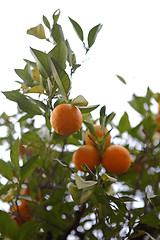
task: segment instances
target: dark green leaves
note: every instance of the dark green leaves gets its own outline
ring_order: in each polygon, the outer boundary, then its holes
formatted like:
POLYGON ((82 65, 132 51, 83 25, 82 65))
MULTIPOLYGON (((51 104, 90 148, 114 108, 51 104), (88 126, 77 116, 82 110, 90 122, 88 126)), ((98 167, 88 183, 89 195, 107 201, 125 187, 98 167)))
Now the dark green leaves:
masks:
POLYGON ((70 22, 71 22, 73 27, 79 38, 83 43, 84 36, 83 35, 83 31, 81 27, 76 21, 69 17, 70 22))
POLYGON ((101 26, 103 25, 99 24, 97 25, 90 30, 88 36, 88 47, 90 48, 94 43, 96 39, 97 35, 101 29, 103 27, 101 26))
POLYGON ((7 239, 5 238, 9 237, 9 239, 15 240, 19 239, 19 231, 20 231, 19 227, 16 222, 12 219, 11 218, 8 213, 4 212, 5 211, 0 211, 0 230, 1 236, 3 239, 7 239))
POLYGON ((86 48, 86 54, 90 48, 91 48, 94 43, 96 39, 97 35, 101 29, 103 27, 101 26, 103 25, 99 24, 95 26, 89 31, 88 36, 88 46, 87 48, 84 42, 84 36, 83 31, 81 27, 76 21, 69 17, 70 22, 71 22, 73 27, 79 38, 83 43, 85 50, 86 48))

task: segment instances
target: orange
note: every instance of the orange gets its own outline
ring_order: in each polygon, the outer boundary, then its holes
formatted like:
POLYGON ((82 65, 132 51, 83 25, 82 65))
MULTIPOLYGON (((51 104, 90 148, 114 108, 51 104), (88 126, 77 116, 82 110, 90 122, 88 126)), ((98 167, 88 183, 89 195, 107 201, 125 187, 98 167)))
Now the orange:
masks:
POLYGON ((10 212, 12 216, 12 218, 16 221, 20 228, 25 222, 32 220, 31 215, 30 217, 31 210, 30 206, 26 204, 21 204, 23 205, 19 205, 17 210, 17 206, 15 205, 11 208, 10 212))
POLYGON ((88 145, 84 145, 82 146, 74 152, 72 159, 74 163, 76 168, 79 170, 84 171, 82 168, 82 165, 85 164, 92 170, 94 170, 96 165, 98 165, 100 164, 100 160, 99 151, 97 149, 92 146, 88 145))
MULTIPOLYGON (((89 130, 87 130, 85 134, 85 143, 88 145, 93 145, 94 147, 95 143, 93 142, 96 140, 94 136, 90 134, 89 130), (93 138, 94 141, 92 141, 93 138), (92 139, 90 139, 91 137, 92 139)), ((102 133, 101 129, 101 125, 94 125, 95 132, 97 137, 100 138, 106 135, 108 131, 107 129, 104 129, 102 133)), ((107 140, 105 144, 105 148, 106 147, 110 145, 111 138, 111 136, 109 133, 107 140)))
POLYGON ((56 106, 52 112, 51 114, 50 121, 53 128, 58 134, 65 135, 69 135, 74 133, 80 129, 82 124, 83 119, 82 118, 82 114, 80 110, 78 108, 71 104, 61 104, 57 106, 56 106))
POLYGON ((130 167, 131 163, 131 159, 129 151, 126 148, 122 146, 116 145, 111 145, 105 150, 102 156, 102 164, 105 169, 109 172, 113 174, 121 174, 127 171, 130 167))

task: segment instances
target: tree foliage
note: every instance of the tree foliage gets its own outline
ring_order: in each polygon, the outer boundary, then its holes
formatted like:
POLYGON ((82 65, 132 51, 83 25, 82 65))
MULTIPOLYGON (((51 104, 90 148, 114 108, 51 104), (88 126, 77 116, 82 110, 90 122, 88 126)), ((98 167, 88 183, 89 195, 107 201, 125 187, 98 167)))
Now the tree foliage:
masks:
MULTIPOLYGON (((10 160, 0 159, 0 172, 1 180, 6 179, 5 184, 0 181, 0 192, 1 200, 8 203, 9 209, 18 204, 21 199, 27 199, 32 210, 31 214, 32 220, 24 223, 21 228, 12 218, 9 210, 0 210, 0 233, 2 239, 24 240, 39 239, 69 239, 69 236, 73 236, 77 239, 143 239, 159 239, 160 219, 160 134, 157 130, 159 124, 155 120, 155 115, 152 110, 152 105, 160 102, 159 94, 154 94, 149 87, 145 96, 138 96, 134 94, 129 104, 141 117, 141 121, 132 128, 128 113, 125 111, 118 124, 114 124, 114 108, 112 113, 107 113, 105 106, 89 105, 87 99, 80 95, 73 99, 70 98, 72 75, 82 65, 76 61, 76 55, 64 35, 62 27, 59 23, 60 10, 56 10, 53 15, 53 24, 43 15, 43 23, 28 30, 26 33, 47 41, 54 46, 50 52, 43 52, 37 49, 30 48, 34 60, 25 60, 25 68, 15 70, 18 77, 19 89, 3 92, 6 98, 17 103, 18 111, 12 117, 3 112, 0 117, 0 126, 7 129, 5 137, 0 137, 0 144, 8 147, 6 151, 10 150, 10 160), (73 152, 84 143, 84 133, 88 128, 94 137, 95 135, 93 124, 98 121, 104 129, 107 125, 111 135, 115 132, 112 143, 117 140, 130 151, 132 159, 131 168, 125 173, 117 176, 106 173, 101 165, 97 167, 95 171, 91 171, 88 167, 84 166, 87 171, 83 173, 76 170, 72 161, 73 152), (52 110, 61 103, 72 103, 81 110, 83 117, 83 125, 79 131, 69 136, 62 136, 53 131, 50 122, 50 115, 52 110), (20 189, 26 186, 30 188, 30 196, 22 196, 20 189), (99 107, 100 114, 95 121, 92 116, 92 111, 99 107), (41 127, 37 127, 36 121, 43 119, 41 127), (37 199, 36 195, 39 188, 41 197, 37 199), (16 125, 20 126, 20 133, 17 133, 16 125), (47 30, 50 34, 49 39, 46 35, 47 30)), ((97 35, 103 26, 99 23, 89 31, 86 44, 84 40, 84 33, 82 28, 76 21, 69 17, 71 23, 82 44, 86 55, 95 42, 97 35)), ((126 84, 123 78, 117 75, 120 80, 126 84)))

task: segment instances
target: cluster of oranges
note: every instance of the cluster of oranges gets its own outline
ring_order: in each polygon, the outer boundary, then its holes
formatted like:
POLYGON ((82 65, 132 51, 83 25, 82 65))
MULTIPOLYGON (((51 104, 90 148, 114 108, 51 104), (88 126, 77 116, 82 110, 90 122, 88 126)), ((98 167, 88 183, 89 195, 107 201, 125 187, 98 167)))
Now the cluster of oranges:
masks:
MULTIPOLYGON (((81 171, 85 171, 82 166, 85 164, 91 169, 89 170, 94 170, 96 165, 102 164, 105 169, 109 172, 113 174, 120 174, 126 172, 130 168, 131 162, 131 158, 129 153, 127 149, 122 146, 116 145, 110 145, 111 137, 107 129, 101 130, 101 125, 94 125, 95 132, 97 138, 91 135, 89 131, 86 131, 85 138, 85 144, 75 151, 72 158, 76 168, 81 171), (104 144, 104 151, 101 153, 100 149, 97 146, 96 139, 98 139, 98 143, 103 141, 103 140, 107 133, 108 136, 104 144)), ((74 133, 80 129, 83 121, 82 114, 80 110, 75 106, 71 104, 60 104, 54 108, 51 114, 50 121, 52 126, 57 133, 63 135, 69 135, 74 133)))
MULTIPOLYGON (((29 200, 25 199, 21 199, 21 204, 17 205, 16 204, 11 207, 10 212, 12 219, 14 219, 20 227, 26 222, 31 221, 33 217, 32 216, 32 208, 30 204, 29 206, 29 200)), ((23 195, 30 196, 30 190, 27 186, 27 188, 22 188, 20 192, 20 195, 23 195)), ((35 198, 35 200, 40 201, 41 194, 40 191, 39 191, 35 198)))
MULTIPOLYGON (((85 145, 82 146, 74 152, 73 157, 73 161, 75 165, 78 170, 85 171, 82 167, 85 163, 91 170, 94 170, 96 165, 97 167, 101 162, 103 166, 109 173, 116 174, 121 174, 125 172, 129 169, 131 164, 131 160, 130 155, 127 149, 122 146, 116 145, 110 145, 111 140, 111 136, 109 133, 107 139, 105 143, 104 142, 105 147, 103 153, 102 151, 102 155, 97 147, 96 138, 90 134, 91 133, 87 130, 85 134, 85 145)), ((102 131, 101 130, 101 125, 94 125, 96 136, 98 140, 103 141, 103 139, 108 132, 107 128, 102 131)))

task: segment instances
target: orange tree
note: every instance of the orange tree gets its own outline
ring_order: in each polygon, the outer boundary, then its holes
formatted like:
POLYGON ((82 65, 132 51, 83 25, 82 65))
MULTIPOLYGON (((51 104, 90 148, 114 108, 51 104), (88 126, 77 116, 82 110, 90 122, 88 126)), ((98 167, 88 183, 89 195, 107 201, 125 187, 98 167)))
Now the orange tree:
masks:
MULTIPOLYGON (((56 10, 53 15, 52 25, 44 15, 42 24, 28 30, 27 33, 41 39, 45 39, 53 45, 52 50, 47 53, 36 49, 30 48, 33 57, 32 61, 25 59, 25 69, 15 69, 16 73, 19 77, 19 89, 3 92, 6 98, 17 103, 18 107, 17 113, 12 116, 2 113, 0 117, 0 125, 2 130, 5 125, 5 136, 0 138, 0 143, 10 151, 10 160, 0 159, 0 194, 1 202, 7 202, 7 208, 0 211, 0 231, 1 239, 25 240, 38 239, 142 239, 158 239, 160 230, 160 190, 159 186, 160 178, 160 143, 159 122, 152 110, 152 105, 160 103, 160 95, 154 93, 148 88, 145 96, 138 96, 134 94, 129 104, 141 117, 140 123, 132 128, 126 111, 116 125, 114 122, 115 113, 106 113, 106 106, 89 105, 86 99, 81 94, 72 100, 70 96, 72 76, 80 64, 76 62, 76 56, 63 33, 62 27, 59 23, 60 11, 56 10), (92 116, 92 111, 99 107, 100 114, 95 121, 92 116), (101 133, 96 132, 95 125, 101 125, 101 133), (90 138, 92 146, 88 146, 84 138, 90 138), (64 110, 69 112, 54 111, 57 106, 64 110), (117 139, 122 147, 111 147, 117 144, 117 139), (46 28, 50 33, 50 38, 46 37, 46 28), (29 189, 29 195, 24 189, 29 189), (42 122, 38 128, 37 123, 42 122), (75 111, 73 115, 71 108, 75 111), (112 151, 110 156, 110 147, 112 151)), ((88 34, 87 43, 84 41, 83 30, 75 20, 69 19, 87 54, 94 43, 102 25, 98 24, 91 29, 88 34)), ((124 78, 117 76, 124 83, 124 78)))

